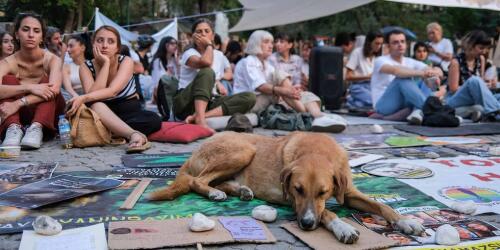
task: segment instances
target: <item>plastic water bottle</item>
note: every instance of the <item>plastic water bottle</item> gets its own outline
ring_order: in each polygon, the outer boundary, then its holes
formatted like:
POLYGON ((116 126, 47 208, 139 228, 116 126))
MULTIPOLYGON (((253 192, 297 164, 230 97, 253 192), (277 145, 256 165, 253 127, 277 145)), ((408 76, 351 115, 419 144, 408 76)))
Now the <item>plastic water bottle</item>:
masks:
POLYGON ((62 147, 68 149, 73 147, 73 146, 70 133, 71 130, 69 122, 65 117, 64 115, 60 115, 59 118, 58 125, 60 137, 60 139, 62 147))

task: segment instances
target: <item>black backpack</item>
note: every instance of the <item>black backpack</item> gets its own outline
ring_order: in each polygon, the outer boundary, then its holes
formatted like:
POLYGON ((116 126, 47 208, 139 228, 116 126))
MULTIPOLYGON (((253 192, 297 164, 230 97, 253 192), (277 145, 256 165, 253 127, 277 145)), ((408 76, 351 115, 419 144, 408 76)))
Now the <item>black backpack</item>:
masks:
POLYGON ((156 101, 158 110, 162 117, 162 121, 169 121, 171 109, 173 105, 173 96, 176 94, 178 86, 178 80, 174 77, 165 75, 161 77, 161 78, 158 84, 157 93, 157 99, 156 101))

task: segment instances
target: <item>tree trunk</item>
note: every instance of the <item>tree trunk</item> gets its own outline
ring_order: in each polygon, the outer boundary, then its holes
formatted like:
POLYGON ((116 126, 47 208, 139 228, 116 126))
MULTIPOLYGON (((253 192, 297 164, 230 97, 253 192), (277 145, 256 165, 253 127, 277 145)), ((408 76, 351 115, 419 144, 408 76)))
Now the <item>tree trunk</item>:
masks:
POLYGON ((73 31, 73 27, 75 16, 75 12, 74 8, 70 8, 69 11, 64 27, 64 33, 71 33, 73 31))
POLYGON ((198 0, 198 4, 200 13, 207 13, 208 11, 208 1, 204 0, 198 0))
POLYGON ((77 11, 78 14, 77 19, 77 30, 81 30, 82 29, 83 15, 83 4, 84 0, 78 0, 77 11))

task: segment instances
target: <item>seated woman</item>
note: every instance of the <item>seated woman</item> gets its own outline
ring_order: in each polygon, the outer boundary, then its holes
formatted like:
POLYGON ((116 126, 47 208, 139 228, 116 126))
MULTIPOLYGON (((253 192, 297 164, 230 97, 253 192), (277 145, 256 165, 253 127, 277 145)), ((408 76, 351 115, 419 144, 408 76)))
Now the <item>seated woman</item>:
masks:
POLYGON ((13 38, 9 33, 5 32, 0 32, 0 39, 1 43, 0 50, 0 60, 2 60, 7 57, 13 54, 14 52, 14 43, 13 38))
POLYGON ((148 111, 142 110, 136 89, 133 74, 133 62, 131 58, 118 54, 121 47, 120 35, 117 30, 110 26, 105 25, 96 30, 92 39, 93 47, 94 59, 87 61, 80 68, 79 73, 85 94, 74 97, 69 101, 70 108, 67 112, 69 116, 74 115, 82 104, 86 104, 98 114, 103 124, 115 135, 129 139, 130 143, 127 152, 139 152, 148 149, 150 145, 145 134, 148 135, 160 129, 161 127, 161 119, 156 113, 148 111))
MULTIPOLYGON (((448 92, 445 98, 445 103, 455 108, 477 105, 481 106, 485 115, 487 120, 496 120, 497 115, 500 110, 500 103, 495 97, 490 90, 482 77, 484 76, 484 70, 485 60, 483 53, 486 47, 490 46, 490 39, 484 31, 475 30, 468 33, 462 40, 463 52, 454 57, 450 63, 448 77, 448 92)), ((479 120, 481 116, 477 114, 479 110, 473 110, 471 119, 475 121, 479 120)))
POLYGON ((84 94, 82 85, 80 80, 79 73, 79 69, 82 64, 87 60, 91 59, 91 45, 87 43, 87 34, 79 34, 71 37, 68 41, 68 47, 67 51, 72 60, 72 62, 63 65, 63 86, 65 91, 62 91, 66 101, 74 97, 84 94))
POLYGON ((248 41, 245 51, 248 56, 238 62, 235 69, 234 80, 234 93, 253 92, 257 95, 256 102, 251 111, 251 112, 258 113, 264 110, 271 104, 278 103, 280 98, 289 106, 298 112, 309 112, 315 119, 313 122, 313 127, 320 127, 331 132, 342 132, 346 127, 346 122, 340 116, 325 115, 320 111, 319 98, 309 92, 302 92, 300 86, 300 78, 298 87, 292 86, 291 78, 289 74, 276 69, 266 60, 271 56, 273 47, 273 37, 268 31, 258 30, 252 33, 248 41))
MULTIPOLYGON (((213 95, 212 91, 215 85, 215 80, 220 71, 224 55, 219 51, 214 49, 213 40, 214 36, 212 23, 207 19, 199 19, 192 25, 193 38, 194 46, 185 51, 180 60, 181 65, 178 92, 174 97, 173 104, 174 115, 179 119, 183 119, 187 123, 195 123, 210 129, 207 124, 205 118, 218 116, 231 115, 235 113, 246 113, 255 105, 255 95, 250 92, 229 96, 217 96, 213 95)), ((218 85, 219 90, 222 85, 218 85)))
POLYGON ((433 63, 428 59, 429 53, 429 49, 428 45, 423 42, 418 42, 414 45, 413 50, 413 58, 426 64, 429 66, 433 66, 433 63))
POLYGON ((383 34, 379 32, 369 32, 366 37, 363 47, 354 49, 350 56, 350 57, 346 66, 346 80, 350 82, 349 91, 349 95, 347 99, 347 106, 354 108, 372 108, 373 104, 372 104, 370 84, 371 75, 373 71, 373 62, 375 57, 381 55, 383 42, 383 34))
POLYGON ((157 86, 160 79, 163 75, 167 75, 179 79, 179 74, 180 68, 178 56, 178 45, 176 39, 170 36, 168 36, 161 39, 157 50, 153 57, 151 65, 151 70, 152 80, 153 86, 157 86))
POLYGON ((53 54, 41 48, 46 27, 41 16, 34 13, 24 13, 17 16, 14 23, 15 37, 18 50, 12 55, 0 61, 0 131, 1 135, 6 130, 3 146, 20 146, 25 149, 37 149, 41 147, 44 134, 51 136, 55 134, 58 115, 64 113, 64 100, 59 93, 61 82, 61 60, 53 54), (24 125, 30 125, 24 133, 22 129, 24 125))

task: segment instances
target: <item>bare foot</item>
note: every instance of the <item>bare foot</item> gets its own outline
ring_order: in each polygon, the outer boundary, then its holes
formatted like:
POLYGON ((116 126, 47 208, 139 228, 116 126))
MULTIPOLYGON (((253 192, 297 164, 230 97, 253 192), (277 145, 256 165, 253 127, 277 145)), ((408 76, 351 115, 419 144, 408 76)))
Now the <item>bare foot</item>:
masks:
POLYGON ((196 122, 195 119, 195 115, 191 115, 187 117, 186 116, 185 123, 188 124, 194 123, 196 122))
POLYGON ((133 132, 130 138, 129 147, 130 148, 137 147, 141 146, 146 143, 144 136, 143 136, 139 133, 134 132, 134 134, 133 132))
POLYGON ((195 122, 196 124, 201 126, 204 127, 209 130, 213 133, 217 132, 216 131, 208 126, 208 124, 207 124, 205 119, 198 116, 193 117, 195 118, 195 122))

